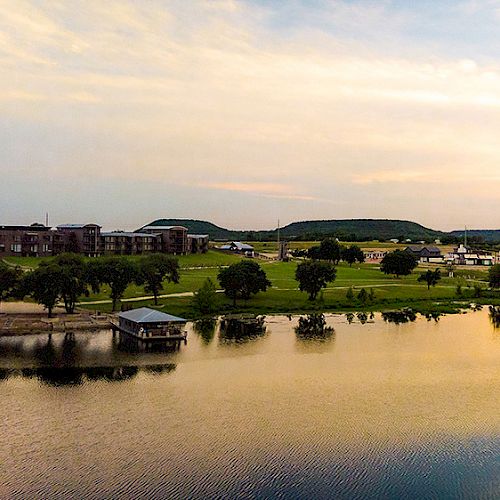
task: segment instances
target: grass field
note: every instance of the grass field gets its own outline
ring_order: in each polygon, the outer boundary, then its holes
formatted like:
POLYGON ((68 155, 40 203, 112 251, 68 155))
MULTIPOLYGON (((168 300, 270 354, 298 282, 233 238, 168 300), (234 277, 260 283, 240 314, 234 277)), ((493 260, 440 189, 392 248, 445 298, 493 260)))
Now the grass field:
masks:
MULTIPOLYGON (((456 300, 480 301, 474 295, 472 286, 478 284, 487 288, 487 270, 478 268, 456 269, 454 278, 447 277, 443 269, 443 277, 437 286, 428 291, 426 285, 416 282, 420 272, 426 270, 424 266, 417 268, 412 275, 398 279, 382 273, 377 264, 357 264, 350 267, 342 262, 337 268, 337 278, 322 293, 316 302, 310 302, 306 294, 299 291, 295 276, 296 262, 259 261, 273 286, 266 292, 258 294, 246 302, 239 300, 236 310, 232 308, 232 302, 222 294, 218 294, 218 308, 220 313, 230 312, 287 313, 315 310, 335 311, 364 310, 385 310, 409 306, 424 311, 439 309, 449 310, 457 307, 454 304, 456 300), (374 291, 374 300, 363 303, 356 298, 361 288, 374 291), (353 287, 355 299, 350 301, 345 297, 349 287, 353 287), (456 288, 459 284, 463 287, 464 297, 457 297, 456 288)), ((178 257, 181 268, 181 276, 179 284, 165 283, 162 295, 181 294, 189 294, 198 290, 207 278, 211 278, 218 287, 217 276, 220 266, 225 266, 241 260, 240 256, 223 253, 211 250, 207 254, 182 256, 178 257)), ((191 296, 168 296, 160 299, 160 308, 169 312, 192 319, 197 314, 191 309, 191 296)), ((81 307, 106 312, 111 310, 108 287, 103 286, 100 292, 80 299, 81 307)), ((143 287, 131 284, 125 292, 124 299, 134 307, 153 304, 152 299, 142 299, 147 296, 143 287)), ((36 267, 44 259, 26 258, 7 258, 8 263, 29 267, 36 267)), ((500 295, 485 291, 484 302, 495 303, 500 300, 500 295)))
MULTIPOLYGON (((257 294, 246 302, 239 300, 236 309, 232 309, 232 301, 220 293, 218 297, 218 309, 220 313, 230 312, 281 313, 302 312, 314 310, 337 311, 362 310, 385 310, 410 306, 422 311, 443 310, 456 309, 455 301, 478 301, 473 295, 472 285, 480 283, 486 288, 486 272, 479 270, 460 272, 453 278, 444 277, 437 286, 428 291, 426 285, 417 282, 418 270, 409 276, 398 279, 381 273, 377 265, 364 264, 351 267, 341 263, 337 268, 337 279, 325 289, 316 302, 310 302, 306 294, 299 291, 297 282, 294 278, 296 262, 259 262, 273 285, 267 292, 257 294), (368 291, 373 288, 375 296, 374 301, 363 304, 357 299, 348 301, 345 294, 352 285, 355 298, 362 287, 368 291), (456 289, 457 284, 462 284, 464 297, 457 297, 456 289)), ((164 294, 177 294, 196 291, 206 278, 211 278, 216 284, 218 269, 207 268, 203 269, 187 269, 182 272, 180 283, 176 285, 170 284, 165 285, 164 294)), ((191 298, 171 296, 160 299, 160 308, 169 312, 189 318, 197 317, 191 306, 191 298)), ((108 291, 104 288, 99 295, 92 295, 81 302, 83 307, 109 312, 112 307, 109 303, 93 305, 87 302, 98 300, 106 300, 108 291)), ((126 299, 145 296, 142 287, 131 285, 125 295, 126 299)), ((133 301, 133 307, 152 306, 153 300, 133 301)), ((484 298, 485 303, 495 302, 496 298, 490 296, 484 298)))

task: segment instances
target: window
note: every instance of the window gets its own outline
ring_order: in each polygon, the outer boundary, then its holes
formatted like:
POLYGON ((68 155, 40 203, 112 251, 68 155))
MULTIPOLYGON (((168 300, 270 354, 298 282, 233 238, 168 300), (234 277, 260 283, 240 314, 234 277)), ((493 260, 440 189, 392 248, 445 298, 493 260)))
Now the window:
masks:
POLYGON ((11 252, 17 253, 21 253, 22 249, 21 248, 21 244, 12 244, 11 247, 11 252))

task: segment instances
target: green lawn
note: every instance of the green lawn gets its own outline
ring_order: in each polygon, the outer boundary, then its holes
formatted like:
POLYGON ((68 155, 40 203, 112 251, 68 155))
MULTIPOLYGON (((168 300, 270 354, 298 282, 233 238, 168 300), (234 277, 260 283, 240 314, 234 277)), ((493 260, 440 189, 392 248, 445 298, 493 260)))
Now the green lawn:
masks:
MULTIPOLYGON (((464 301, 478 301, 473 295, 472 285, 477 284, 487 287, 487 270, 473 268, 455 270, 455 278, 448 278, 444 269, 442 279, 437 286, 428 291, 426 285, 417 282, 418 275, 429 266, 422 266, 409 276, 398 279, 381 273, 378 264, 356 264, 351 267, 343 263, 337 266, 337 279, 327 287, 315 303, 308 301, 307 294, 299 292, 295 276, 296 262, 259 261, 273 286, 266 293, 260 293, 246 302, 238 301, 237 311, 268 313, 276 313, 301 312, 311 310, 345 311, 350 310, 382 310, 409 306, 423 310, 438 308, 453 308, 453 302, 462 298, 456 296, 456 288, 459 283, 464 291, 464 301), (356 298, 361 288, 374 290, 375 297, 373 301, 363 304, 356 298), (346 293, 352 285, 355 299, 351 301, 347 300, 346 293)), ((190 255, 178 257, 181 268, 181 275, 179 284, 165 283, 162 295, 193 292, 200 288, 206 278, 211 278, 218 287, 217 276, 220 266, 225 266, 241 260, 241 256, 211 250, 206 254, 190 255)), ((191 297, 167 297, 160 300, 160 307, 172 313, 191 318, 196 315, 191 308, 191 297)), ((104 286, 99 293, 81 298, 81 306, 92 310, 110 311, 109 288, 104 286), (95 301, 108 301, 103 304, 89 304, 95 301)), ((28 268, 33 268, 48 258, 31 258, 7 257, 6 262, 28 268)), ((143 287, 131 284, 126 291, 123 299, 130 299, 148 296, 143 287)), ((233 311, 231 301, 221 293, 219 297, 219 313, 233 311)), ((495 303, 500 298, 491 292, 487 292, 484 302, 495 303)), ((152 304, 152 300, 138 300, 130 303, 135 307, 152 304)), ((136 261, 141 257, 125 257, 136 261)), ((299 242, 306 245, 311 242, 299 242)))
MULTIPOLYGON (((230 254, 213 250, 209 250, 206 254, 195 254, 176 256, 179 262, 180 268, 197 267, 214 267, 229 265, 242 259, 242 257, 238 255, 230 254)), ((53 257, 6 257, 2 259, 11 265, 18 265, 24 268, 36 268, 41 262, 50 260, 53 257)), ((137 260, 141 258, 141 256, 129 256, 128 259, 133 260, 137 260)), ((86 258, 86 260, 92 260, 92 258, 86 258)))
MULTIPOLYGON (((340 264, 337 268, 337 279, 325 289, 316 303, 311 303, 307 298, 307 294, 300 292, 294 277, 296 262, 283 263, 259 261, 273 285, 267 292, 258 294, 246 302, 238 300, 237 311, 264 313, 277 313, 300 312, 319 309, 334 311, 361 310, 383 310, 410 306, 424 311, 438 309, 450 310, 457 307, 453 303, 458 300, 469 302, 478 300, 473 297, 472 285, 483 280, 482 283, 485 288, 487 272, 480 270, 460 271, 455 278, 444 277, 437 286, 428 291, 426 285, 418 282, 419 268, 412 275, 398 279, 381 273, 377 265, 372 264, 352 265, 340 264), (362 287, 368 291, 373 288, 375 295, 374 301, 363 304, 355 298, 362 287), (355 297, 354 301, 348 301, 346 297, 347 290, 352 285, 355 297), (464 291, 464 298, 456 297, 456 284, 461 284, 464 291)), ((211 278, 216 284, 218 269, 213 268, 187 269, 181 272, 180 284, 165 284, 164 294, 191 292, 196 291, 206 278, 211 278)), ((191 318, 196 316, 190 305, 191 297, 167 297, 160 300, 160 307, 172 313, 191 318)), ((86 305, 84 302, 107 299, 109 291, 103 288, 100 293, 81 300, 84 307, 110 312, 111 304, 86 305)), ((231 301, 222 294, 219 294, 219 313, 234 311, 231 301)), ((127 290, 125 298, 145 296, 143 288, 132 285, 127 290)), ((130 303, 135 307, 153 304, 151 299, 130 303)), ((497 301, 496 296, 489 296, 482 301, 490 303, 497 301)))

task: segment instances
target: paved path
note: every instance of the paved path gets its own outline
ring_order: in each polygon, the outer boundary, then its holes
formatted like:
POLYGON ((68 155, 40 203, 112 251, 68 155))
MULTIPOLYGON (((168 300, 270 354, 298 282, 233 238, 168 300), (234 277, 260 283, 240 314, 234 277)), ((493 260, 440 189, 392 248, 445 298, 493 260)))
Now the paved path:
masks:
MULTIPOLYGON (((415 284, 391 283, 384 283, 382 284, 368 284, 353 286, 356 289, 362 288, 389 287, 414 287, 423 288, 425 285, 415 284)), ((183 297, 192 297, 195 292, 177 292, 179 293, 163 294, 158 296, 158 299, 163 299, 183 297)), ((82 306, 89 305, 99 305, 112 303, 112 299, 104 299, 100 300, 79 302, 78 305, 82 306)), ((138 302, 148 300, 153 300, 154 296, 141 296, 137 297, 127 298, 121 300, 121 302, 129 303, 130 302, 138 302)), ((335 287, 327 287, 322 290, 346 290, 350 288, 350 286, 339 286, 335 287)), ((283 291, 298 291, 298 288, 288 288, 272 287, 273 289, 283 291)), ((433 288, 444 288, 453 289, 457 286, 449 285, 438 285, 433 288)), ((220 289, 215 291, 218 293, 224 293, 224 290, 220 289)))

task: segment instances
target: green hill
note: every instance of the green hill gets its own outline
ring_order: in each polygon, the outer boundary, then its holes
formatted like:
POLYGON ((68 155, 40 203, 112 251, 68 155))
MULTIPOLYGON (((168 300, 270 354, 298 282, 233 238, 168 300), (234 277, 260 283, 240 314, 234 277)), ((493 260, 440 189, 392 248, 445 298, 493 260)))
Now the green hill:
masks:
POLYGON ((378 219, 347 219, 345 220, 325 220, 294 222, 282 228, 282 233, 289 237, 299 237, 302 239, 308 235, 312 236, 317 235, 330 235, 335 236, 342 240, 382 239, 386 240, 391 238, 418 240, 433 240, 437 238, 442 238, 445 234, 444 232, 433 230, 413 222, 400 220, 378 219))
MULTIPOLYGON (((316 240, 329 236, 338 238, 345 241, 380 239, 386 240, 391 238, 432 241, 437 238, 443 238, 447 233, 430 229, 416 223, 408 221, 377 219, 347 219, 345 220, 324 220, 295 222, 281 228, 281 234, 287 238, 316 240)), ((206 221, 187 219, 159 219, 147 224, 152 226, 169 225, 181 225, 187 227, 190 233, 203 234, 208 234, 212 240, 268 240, 277 238, 277 229, 265 231, 238 231, 226 229, 206 221)))
POLYGON ((220 227, 210 222, 190 219, 157 219, 146 226, 173 226, 178 225, 186 227, 191 234, 209 234, 211 239, 218 239, 225 238, 230 231, 220 227))

